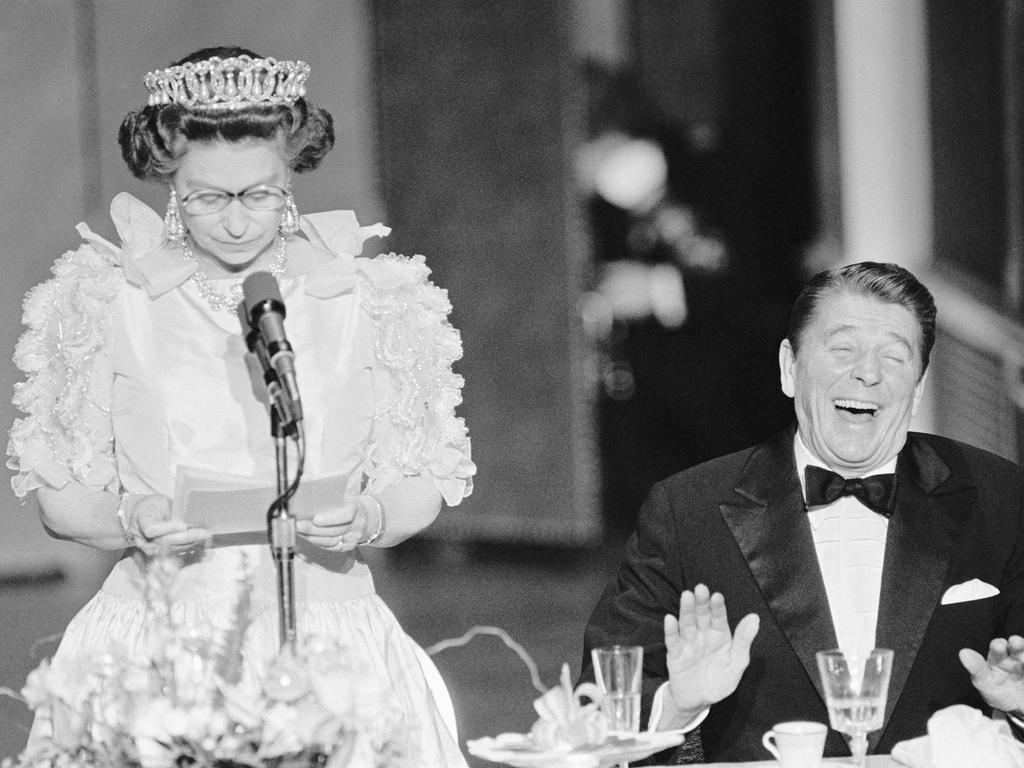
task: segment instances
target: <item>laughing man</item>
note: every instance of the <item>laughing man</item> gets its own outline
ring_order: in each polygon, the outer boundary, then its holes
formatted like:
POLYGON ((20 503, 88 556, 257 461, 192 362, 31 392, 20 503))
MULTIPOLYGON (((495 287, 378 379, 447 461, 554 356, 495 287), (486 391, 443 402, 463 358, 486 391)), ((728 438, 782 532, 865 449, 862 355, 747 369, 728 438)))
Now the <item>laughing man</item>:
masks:
MULTIPOLYGON (((621 643, 645 646, 642 718, 653 729, 698 729, 707 762, 763 760, 762 734, 781 720, 829 721, 814 657, 817 650, 885 647, 895 652, 884 725, 870 736, 870 752, 888 753, 897 741, 925 734, 928 716, 952 703, 1013 712, 1024 707, 1024 470, 988 452, 952 440, 908 431, 922 394, 935 334, 936 309, 931 294, 912 274, 897 265, 864 262, 815 275, 797 298, 779 354, 782 390, 794 400, 797 425, 765 443, 694 467, 655 485, 641 511, 620 572, 599 601, 586 630, 585 668, 591 647, 621 643), (727 617, 724 594, 733 615, 745 617, 734 625, 727 617)), ((850 755, 843 737, 830 729, 825 756, 850 755)))

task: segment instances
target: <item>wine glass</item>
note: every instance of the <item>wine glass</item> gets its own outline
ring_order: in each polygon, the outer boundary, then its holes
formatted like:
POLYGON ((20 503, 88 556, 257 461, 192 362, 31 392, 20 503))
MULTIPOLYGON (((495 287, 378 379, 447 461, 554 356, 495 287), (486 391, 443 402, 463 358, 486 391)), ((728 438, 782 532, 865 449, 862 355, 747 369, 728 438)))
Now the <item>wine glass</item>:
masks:
POLYGON ((855 767, 864 768, 866 760, 867 734, 882 727, 893 658, 893 650, 883 649, 844 651, 836 649, 817 652, 816 657, 832 728, 849 736, 849 744, 855 767))

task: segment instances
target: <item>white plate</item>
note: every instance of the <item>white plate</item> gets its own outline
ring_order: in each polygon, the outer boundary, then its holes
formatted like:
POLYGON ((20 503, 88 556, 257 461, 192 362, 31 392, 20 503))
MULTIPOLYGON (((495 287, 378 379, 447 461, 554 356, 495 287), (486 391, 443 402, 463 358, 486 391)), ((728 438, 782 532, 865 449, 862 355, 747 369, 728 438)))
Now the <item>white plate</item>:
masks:
POLYGON ((567 745, 551 749, 538 749, 527 734, 509 733, 468 741, 467 746, 470 754, 492 762, 502 763, 518 768, 547 768, 551 766, 565 766, 569 768, 602 768, 615 765, 620 762, 640 760, 660 751, 682 744, 684 737, 683 733, 665 732, 644 732, 632 737, 611 737, 602 745, 573 750, 567 745))

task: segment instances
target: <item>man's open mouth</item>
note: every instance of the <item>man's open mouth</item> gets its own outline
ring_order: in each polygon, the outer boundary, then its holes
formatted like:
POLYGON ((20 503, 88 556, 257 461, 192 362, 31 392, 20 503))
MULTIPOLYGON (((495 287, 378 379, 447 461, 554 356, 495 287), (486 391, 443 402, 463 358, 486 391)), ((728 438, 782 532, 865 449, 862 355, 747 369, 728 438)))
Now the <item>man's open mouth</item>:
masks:
POLYGON ((834 407, 839 410, 855 415, 865 415, 874 416, 880 407, 877 404, 863 401, 848 399, 838 399, 833 401, 834 407))

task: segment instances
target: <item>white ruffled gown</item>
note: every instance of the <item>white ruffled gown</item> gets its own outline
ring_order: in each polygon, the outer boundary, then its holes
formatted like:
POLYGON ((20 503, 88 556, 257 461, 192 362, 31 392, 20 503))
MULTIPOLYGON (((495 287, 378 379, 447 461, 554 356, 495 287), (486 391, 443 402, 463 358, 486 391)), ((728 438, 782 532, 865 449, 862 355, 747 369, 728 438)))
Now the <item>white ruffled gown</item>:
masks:
MULTIPOLYGON (((10 466, 19 472, 12 485, 20 496, 44 484, 59 487, 72 479, 92 488, 174 496, 177 469, 188 467, 274 481, 275 460, 266 407, 254 390, 237 316, 212 310, 187 278, 194 268, 161 240, 161 217, 128 194, 117 196, 110 209, 123 243, 119 249, 80 226, 85 243, 59 260, 52 279, 34 289, 26 300, 26 330, 14 359, 29 376, 14 399, 27 416, 11 429, 10 466)), ((305 413, 307 477, 344 473, 350 494, 378 491, 405 475, 431 476, 450 506, 469 493, 474 472, 465 425, 454 413, 463 381, 450 367, 462 354, 458 332, 446 320, 450 309, 445 292, 431 285, 422 257, 356 258, 366 238, 387 233, 386 227, 359 227, 351 212, 334 211, 302 218, 302 236, 332 258, 308 273, 280 280, 305 413)), ((403 714, 401 752, 410 766, 464 766, 447 691, 426 654, 408 637, 375 591, 371 573, 359 553, 331 553, 300 541, 294 563, 298 637, 333 637, 374 669, 403 714)), ((174 615, 194 626, 221 626, 229 617, 244 556, 253 572, 256 617, 247 640, 246 661, 256 670, 279 650, 276 571, 264 533, 215 538, 209 548, 182 568, 174 615)), ((116 564, 103 586, 68 626, 57 654, 71 656, 101 648, 113 637, 131 647, 143 641, 145 612, 138 564, 127 556, 116 564)), ((49 725, 38 717, 35 734, 49 725)))

